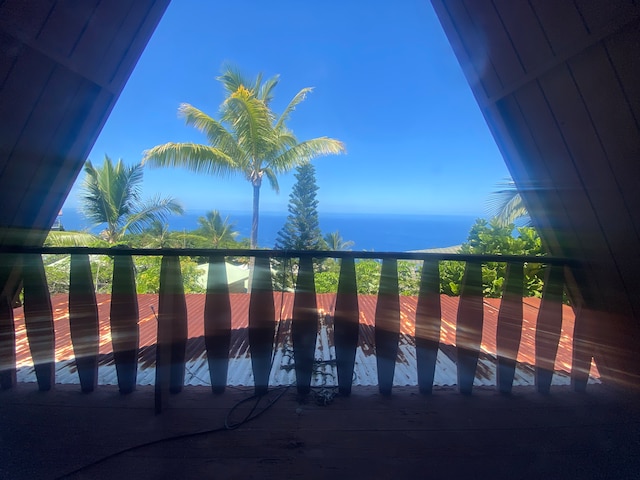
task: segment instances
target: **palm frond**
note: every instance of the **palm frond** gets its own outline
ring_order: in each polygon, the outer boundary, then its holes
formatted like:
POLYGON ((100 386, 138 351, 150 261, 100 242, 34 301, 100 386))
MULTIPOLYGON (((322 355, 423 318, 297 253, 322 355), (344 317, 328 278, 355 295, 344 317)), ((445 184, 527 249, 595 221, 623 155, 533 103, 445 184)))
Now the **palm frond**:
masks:
POLYGON ((299 104, 304 101, 307 95, 308 94, 313 91, 313 87, 306 87, 299 91, 289 103, 275 124, 274 129, 279 130, 283 126, 297 106, 299 104))
POLYGON ((189 104, 184 103, 179 106, 178 114, 185 119, 185 122, 188 126, 192 126, 205 134, 210 145, 218 148, 232 157, 237 156, 238 145, 235 138, 232 133, 227 130, 222 123, 214 119, 197 108, 189 104))
POLYGON ((247 88, 251 88, 251 83, 246 79, 235 65, 229 64, 225 64, 223 67, 223 73, 215 79, 221 82, 225 90, 230 94, 238 90, 239 86, 244 86, 247 88))
POLYGON ((108 215, 108 211, 105 204, 105 199, 99 187, 98 180, 98 174, 91 161, 87 161, 84 167, 85 175, 81 189, 80 200, 80 209, 83 215, 94 225, 98 225, 107 222, 108 215))
POLYGON ((229 122, 236 133, 237 142, 241 149, 250 154, 253 159, 257 159, 263 156, 265 152, 273 151, 277 144, 274 131, 272 127, 272 113, 263 102, 254 97, 246 88, 241 88, 235 92, 224 102, 225 108, 224 120, 229 122))
POLYGON ((319 137, 319 138, 308 140, 300 143, 290 148, 269 162, 268 167, 273 169, 274 173, 282 173, 288 171, 298 165, 302 164, 320 156, 347 153, 343 143, 337 140, 326 137, 319 137))
POLYGON ((70 246, 76 247, 79 246, 88 246, 93 245, 99 241, 98 237, 87 232, 69 231, 50 231, 47 236, 44 243, 45 246, 59 247, 70 246))
POLYGON ((225 152, 217 148, 199 144, 189 143, 165 143, 167 144, 157 146, 144 152, 143 163, 148 163, 154 167, 181 167, 194 172, 222 176, 227 176, 233 173, 237 170, 238 166, 234 160, 225 152))
POLYGON ((276 174, 274 172, 271 168, 264 168, 263 171, 264 175, 267 179, 272 189, 277 193, 279 193, 279 186, 276 174))
POLYGON ((257 93, 257 97, 262 101, 268 106, 274 97, 273 91, 277 85, 279 81, 279 75, 276 75, 265 81, 265 83, 261 85, 255 84, 258 88, 257 93))
MULTIPOLYGON (((487 201, 487 208, 489 215, 497 221, 500 226, 506 226, 513 223, 520 218, 529 216, 528 211, 517 188, 513 180, 508 179, 497 186, 503 187, 499 190, 492 192, 487 201)), ((531 225, 529 220, 526 225, 531 225)))
POLYGON ((131 213, 140 199, 140 192, 143 179, 143 167, 141 163, 130 167, 125 166, 120 158, 114 169, 110 172, 113 176, 104 186, 105 189, 110 187, 111 190, 109 194, 113 200, 113 217, 110 223, 117 224, 117 219, 125 217, 131 213))
POLYGON ((120 236, 128 232, 133 233, 141 233, 145 227, 148 227, 155 222, 165 223, 168 216, 172 214, 181 215, 184 213, 184 208, 174 198, 168 197, 163 198, 158 195, 149 200, 140 204, 137 209, 128 216, 121 229, 120 236))
POLYGON ((340 235, 339 231, 335 231, 326 234, 323 238, 329 250, 338 251, 347 251, 354 245, 354 241, 345 241, 340 235))
POLYGON ((276 151, 274 157, 278 155, 282 151, 286 149, 294 146, 298 144, 298 141, 294 134, 289 130, 282 127, 276 131, 277 141, 279 146, 281 147, 280 150, 276 151))
POLYGON ((222 218, 219 211, 215 210, 206 212, 205 216, 197 218, 200 226, 197 233, 208 239, 217 249, 223 242, 233 241, 239 234, 239 232, 235 230, 236 224, 229 222, 229 217, 222 218))
POLYGON ((106 223, 111 230, 119 224, 121 218, 129 213, 132 207, 139 199, 139 190, 142 179, 142 165, 137 165, 130 167, 126 167, 121 159, 114 165, 110 157, 106 155, 101 167, 96 167, 88 160, 85 165, 85 177, 82 189, 80 208, 84 215, 95 225, 106 223))

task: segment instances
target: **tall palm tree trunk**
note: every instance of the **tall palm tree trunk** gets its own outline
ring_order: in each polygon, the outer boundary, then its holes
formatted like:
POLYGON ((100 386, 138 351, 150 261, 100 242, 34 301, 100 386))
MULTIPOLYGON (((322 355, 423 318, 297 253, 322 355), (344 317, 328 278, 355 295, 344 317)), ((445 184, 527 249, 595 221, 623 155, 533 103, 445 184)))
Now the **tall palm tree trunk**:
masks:
POLYGON ((259 221, 259 207, 260 189, 260 185, 253 184, 253 209, 251 234, 250 241, 250 245, 251 249, 257 248, 258 231, 259 221))

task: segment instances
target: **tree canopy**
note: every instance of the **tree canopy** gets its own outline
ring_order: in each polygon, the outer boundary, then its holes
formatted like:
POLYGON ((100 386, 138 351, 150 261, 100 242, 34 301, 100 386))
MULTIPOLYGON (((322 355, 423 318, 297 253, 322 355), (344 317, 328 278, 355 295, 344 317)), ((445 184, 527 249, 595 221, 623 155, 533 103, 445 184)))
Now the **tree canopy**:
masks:
POLYGON ((307 163, 296 167, 296 181, 291 192, 288 207, 288 217, 283 227, 278 233, 275 246, 276 249, 303 250, 319 250, 323 248, 324 244, 318 218, 316 193, 318 189, 315 178, 315 169, 313 164, 307 163))
POLYGON ((204 237, 208 240, 213 248, 228 248, 237 247, 236 239, 239 234, 234 223, 229 223, 229 217, 223 218, 218 210, 212 210, 205 213, 205 215, 198 218, 199 228, 194 232, 204 237))
POLYGON ((94 166, 92 162, 88 160, 84 166, 85 176, 80 195, 80 208, 83 215, 96 226, 106 224, 106 228, 100 235, 110 243, 116 243, 127 233, 139 233, 146 227, 157 221, 164 223, 170 214, 183 214, 183 208, 173 197, 162 197, 158 195, 149 200, 142 200, 141 195, 141 186, 143 179, 143 166, 139 164, 127 167, 120 158, 115 164, 106 154, 102 166, 94 166))
POLYGON ((182 167, 194 172, 224 177, 233 174, 240 174, 252 185, 253 193, 251 240, 251 249, 258 246, 259 203, 260 189, 265 178, 275 191, 279 191, 277 176, 319 156, 344 153, 345 148, 342 142, 326 137, 319 137, 299 142, 287 125, 290 115, 313 89, 308 87, 299 91, 288 104, 281 115, 276 115, 270 107, 279 79, 278 75, 263 81, 263 75, 259 74, 252 80, 245 77, 234 67, 228 65, 218 78, 226 92, 226 98, 220 107, 220 119, 216 120, 194 106, 184 103, 177 110, 187 124, 201 131, 206 137, 208 144, 183 143, 166 143, 145 151, 143 161, 158 167, 182 167))

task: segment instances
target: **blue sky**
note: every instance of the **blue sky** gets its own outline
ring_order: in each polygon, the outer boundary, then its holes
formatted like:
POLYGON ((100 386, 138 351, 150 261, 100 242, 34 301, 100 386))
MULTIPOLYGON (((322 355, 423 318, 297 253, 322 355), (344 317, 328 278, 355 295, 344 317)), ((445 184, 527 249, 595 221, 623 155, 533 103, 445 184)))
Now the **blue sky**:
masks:
MULTIPOLYGON (((289 125, 300 140, 326 135, 344 141, 348 154, 315 159, 320 212, 462 214, 484 216, 487 195, 509 174, 429 1, 425 0, 373 1, 337 0, 310 1, 276 0, 267 3, 256 0, 225 2, 206 0, 173 0, 157 28, 88 158, 99 164, 105 154, 132 164, 140 161, 144 150, 162 143, 187 141, 206 142, 204 137, 177 117, 178 104, 188 102, 215 117, 225 94, 216 78, 226 61, 235 64, 248 76, 281 74, 273 106, 278 113, 301 88, 311 86, 316 89, 292 115, 289 125)), ((145 168, 144 197, 158 193, 175 196, 189 212, 217 209, 227 213, 251 210, 251 185, 241 177, 222 178, 201 176, 182 170, 145 168)), ((294 173, 280 177, 281 192, 277 196, 265 183, 261 192, 261 211, 286 211, 294 173)), ((63 208, 76 208, 82 172, 63 208)))

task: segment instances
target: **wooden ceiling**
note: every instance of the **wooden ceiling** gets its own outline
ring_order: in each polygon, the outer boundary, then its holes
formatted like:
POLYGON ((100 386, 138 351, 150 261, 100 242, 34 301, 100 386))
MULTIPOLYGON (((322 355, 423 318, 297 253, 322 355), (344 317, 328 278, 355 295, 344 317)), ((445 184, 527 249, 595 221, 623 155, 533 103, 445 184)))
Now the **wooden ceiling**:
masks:
MULTIPOLYGON (((633 0, 586 0, 566 1, 530 0, 431 0, 480 107, 536 225, 552 253, 580 261, 584 267, 572 272, 585 306, 594 312, 602 312, 594 326, 599 336, 609 337, 609 346, 626 344, 625 361, 638 363, 638 320, 640 316, 640 72, 640 6, 633 0)), ((615 370, 617 360, 610 365, 615 370)))
MULTIPOLYGON (((11 233, 18 229, 48 229, 54 220, 115 102, 169 2, 164 0, 0 0, 0 205, 0 244, 13 241, 11 233)), ((37 242, 41 235, 35 234, 27 242, 37 242)))
MULTIPOLYGON (((586 308, 594 314, 593 335, 601 349, 604 369, 640 373, 640 294, 639 287, 640 255, 640 8, 635 0, 431 0, 479 104, 536 224, 552 253, 581 261, 584 268, 572 270, 575 298, 582 294, 586 308)), ((0 245, 15 241, 9 233, 16 228, 31 232, 49 228, 140 55, 170 0, 0 0, 0 245)), ((35 234, 20 243, 38 243, 43 235, 35 234)))

